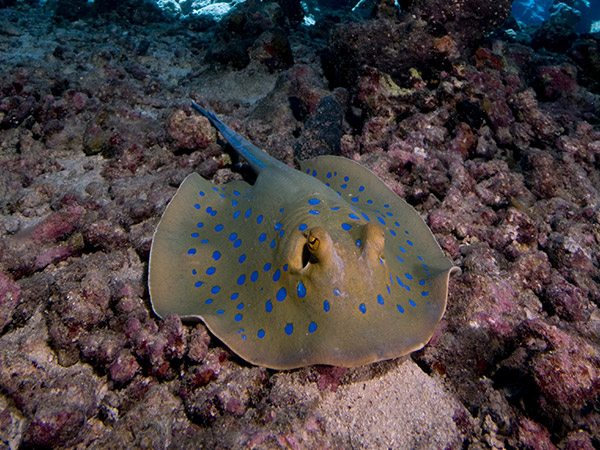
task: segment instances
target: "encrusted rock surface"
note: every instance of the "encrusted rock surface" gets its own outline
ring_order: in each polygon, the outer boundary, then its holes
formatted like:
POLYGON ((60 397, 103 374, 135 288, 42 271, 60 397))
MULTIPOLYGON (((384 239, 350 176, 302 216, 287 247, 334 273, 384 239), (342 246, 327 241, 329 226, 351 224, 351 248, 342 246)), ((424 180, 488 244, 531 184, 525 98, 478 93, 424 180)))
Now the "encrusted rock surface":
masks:
POLYGON ((437 1, 401 2, 415 17, 379 18, 335 27, 302 28, 293 2, 251 2, 225 22, 182 25, 152 11, 134 13, 136 2, 100 2, 78 21, 69 9, 79 2, 59 1, 56 10, 0 7, 0 270, 0 448, 324 448, 592 448, 600 445, 600 137, 596 73, 597 37, 572 41, 566 54, 542 52, 522 44, 481 38, 506 12, 506 3, 468 1, 455 10, 437 1), (151 237, 162 212, 184 177, 194 170, 218 184, 246 175, 207 122, 189 109, 190 95, 217 111, 234 128, 285 163, 324 153, 342 154, 368 167, 418 210, 462 273, 452 278, 447 312, 429 345, 407 358, 354 369, 314 367, 282 372, 251 366, 233 355, 199 323, 183 323, 176 316, 160 320, 151 311, 146 284, 151 237), (476 12, 480 21, 468 31, 464 24, 476 12), (286 23, 295 23, 295 30, 283 32, 286 23))

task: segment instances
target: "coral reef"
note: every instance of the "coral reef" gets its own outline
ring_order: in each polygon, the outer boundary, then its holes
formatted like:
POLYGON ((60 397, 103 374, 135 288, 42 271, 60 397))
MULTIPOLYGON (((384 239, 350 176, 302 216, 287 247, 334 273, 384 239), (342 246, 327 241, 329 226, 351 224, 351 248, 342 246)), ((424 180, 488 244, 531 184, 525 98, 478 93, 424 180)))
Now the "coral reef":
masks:
POLYGON ((0 448, 168 447, 187 448, 379 448, 596 448, 600 443, 600 142, 598 36, 570 34, 560 42, 540 37, 518 42, 501 34, 484 36, 507 16, 509 1, 401 1, 404 14, 396 17, 376 8, 378 16, 364 21, 344 15, 324 17, 315 28, 301 27, 296 2, 250 2, 221 22, 179 22, 130 2, 98 2, 81 17, 71 14, 78 3, 64 0, 38 8, 23 2, 0 2, 0 360, 0 448), (313 367, 282 373, 248 365, 229 352, 202 324, 153 316, 146 286, 149 249, 158 219, 180 182, 193 170, 219 184, 248 175, 204 119, 190 113, 190 94, 220 113, 232 127, 286 163, 323 153, 340 153, 372 170, 422 214, 448 256, 463 270, 451 280, 448 309, 430 344, 410 357, 352 369, 313 367))

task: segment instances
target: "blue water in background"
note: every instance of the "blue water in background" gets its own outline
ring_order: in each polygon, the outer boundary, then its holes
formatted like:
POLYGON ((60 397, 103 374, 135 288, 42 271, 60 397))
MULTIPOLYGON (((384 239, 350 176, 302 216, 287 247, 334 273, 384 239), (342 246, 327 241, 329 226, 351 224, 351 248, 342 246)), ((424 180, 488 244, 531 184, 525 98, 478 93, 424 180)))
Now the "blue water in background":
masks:
POLYGON ((582 33, 596 32, 600 31, 600 0, 514 0, 512 10, 513 17, 520 23, 526 26, 539 26, 549 20, 560 20, 568 22, 577 32, 582 33))
MULTIPOLYGON (((600 0, 513 0, 512 13, 518 24, 524 27, 538 27, 550 20, 560 20, 567 21, 578 33, 600 32, 600 0)), ((150 0, 155 2, 158 7, 172 16, 181 17, 206 16, 218 21, 238 5, 245 2, 245 0, 150 0)), ((308 26, 312 25, 318 20, 319 8, 319 0, 302 0, 301 4, 305 14, 304 24, 308 26)), ((376 0, 357 0, 353 2, 339 1, 346 8, 350 8, 354 11, 376 0)), ((328 5, 335 5, 335 1, 329 0, 328 5)), ((40 0, 40 4, 45 4, 49 0, 40 0)), ((398 0, 393 0, 399 10, 398 0)), ((95 0, 88 0, 92 4, 95 0)))

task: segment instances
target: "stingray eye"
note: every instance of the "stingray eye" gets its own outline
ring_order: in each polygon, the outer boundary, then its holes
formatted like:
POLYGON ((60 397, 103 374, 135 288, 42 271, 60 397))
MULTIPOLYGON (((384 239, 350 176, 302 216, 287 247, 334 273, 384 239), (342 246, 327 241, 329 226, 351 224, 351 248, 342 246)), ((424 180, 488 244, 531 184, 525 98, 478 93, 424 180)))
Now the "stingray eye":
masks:
POLYGON ((318 250, 320 242, 319 239, 312 235, 308 237, 307 243, 308 249, 312 252, 314 252, 318 250))

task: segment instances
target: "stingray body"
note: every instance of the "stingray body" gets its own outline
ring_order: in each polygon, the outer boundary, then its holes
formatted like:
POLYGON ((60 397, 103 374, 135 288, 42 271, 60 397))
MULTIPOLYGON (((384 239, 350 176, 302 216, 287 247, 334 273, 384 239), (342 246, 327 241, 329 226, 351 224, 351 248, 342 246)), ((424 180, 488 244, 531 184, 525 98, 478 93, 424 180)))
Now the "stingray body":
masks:
POLYGON ((293 169, 271 157, 231 130, 212 113, 193 103, 193 107, 210 120, 237 152, 244 157, 258 174, 254 186, 238 180, 218 187, 194 173, 187 177, 166 209, 154 236, 150 257, 149 284, 152 306, 158 315, 178 314, 184 318, 198 318, 233 351, 249 362, 271 368, 286 369, 315 364, 325 364, 350 367, 403 355, 420 348, 428 342, 445 309, 449 275, 455 269, 442 252, 431 232, 415 210, 391 191, 370 171, 345 158, 325 156, 302 162, 302 172, 293 169))

